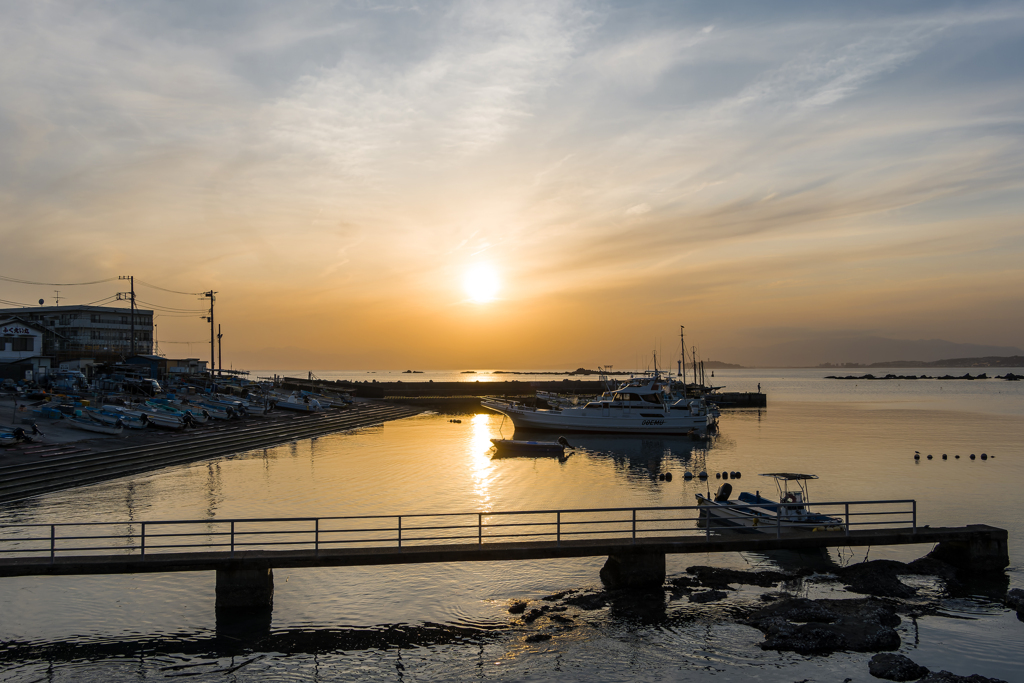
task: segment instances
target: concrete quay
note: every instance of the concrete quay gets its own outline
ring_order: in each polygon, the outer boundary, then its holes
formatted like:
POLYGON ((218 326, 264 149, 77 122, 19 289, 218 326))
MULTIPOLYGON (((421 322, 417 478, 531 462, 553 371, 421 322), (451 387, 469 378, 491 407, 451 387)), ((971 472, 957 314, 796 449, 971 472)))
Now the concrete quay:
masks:
MULTIPOLYGON (((498 396, 529 402, 535 399, 537 390, 567 395, 594 396, 607 390, 603 382, 591 380, 530 380, 442 382, 398 381, 361 383, 357 382, 284 378, 284 387, 294 389, 325 389, 348 392, 359 397, 390 402, 429 406, 436 409, 465 410, 479 408, 481 396, 498 396)), ((767 406, 767 394, 752 392, 721 392, 707 395, 708 400, 723 408, 763 408, 767 406)))
POLYGON ((59 421, 39 420, 38 424, 43 436, 30 443, 0 448, 0 503, 19 500, 57 491, 160 469, 170 466, 205 460, 294 441, 368 426, 419 414, 420 410, 414 407, 362 401, 345 410, 331 409, 323 413, 307 414, 281 410, 237 420, 211 421, 194 430, 167 431, 152 427, 142 430, 126 430, 122 437, 102 436, 65 427, 59 421))

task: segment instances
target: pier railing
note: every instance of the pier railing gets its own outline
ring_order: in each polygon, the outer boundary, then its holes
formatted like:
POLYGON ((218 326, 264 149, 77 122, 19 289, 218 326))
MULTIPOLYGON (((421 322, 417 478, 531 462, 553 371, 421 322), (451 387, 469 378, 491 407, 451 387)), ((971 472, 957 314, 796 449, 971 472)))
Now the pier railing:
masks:
MULTIPOLYGON (((101 555, 134 555, 142 559, 151 555, 171 553, 221 552, 233 557, 242 551, 293 550, 323 551, 344 548, 399 548, 432 545, 483 545, 543 541, 559 544, 580 540, 632 541, 702 535, 709 537, 735 531, 754 531, 779 537, 795 531, 850 531, 858 529, 917 528, 916 501, 910 500, 828 502, 805 506, 815 513, 830 516, 834 522, 793 521, 782 504, 771 504, 775 515, 760 518, 757 528, 739 528, 735 521, 707 513, 722 509, 705 506, 642 507, 390 515, 149 521, 73 522, 46 524, 0 524, 0 557, 50 557, 101 555)), ((752 508, 764 509, 769 506, 730 504, 726 510, 738 512, 752 508)))

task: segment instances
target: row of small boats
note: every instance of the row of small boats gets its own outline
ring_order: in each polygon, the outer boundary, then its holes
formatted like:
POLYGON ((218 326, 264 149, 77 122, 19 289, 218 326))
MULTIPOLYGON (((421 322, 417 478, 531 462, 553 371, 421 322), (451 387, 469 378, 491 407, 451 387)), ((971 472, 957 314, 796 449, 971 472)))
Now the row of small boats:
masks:
POLYGON ((216 395, 194 399, 184 398, 179 399, 161 398, 122 406, 106 404, 96 408, 87 408, 82 411, 82 415, 68 418, 70 426, 87 431, 111 435, 120 435, 124 429, 144 429, 151 426, 171 430, 180 430, 201 425, 213 420, 229 420, 243 417, 264 415, 274 408, 304 412, 321 412, 331 407, 343 407, 352 401, 348 397, 320 395, 309 392, 293 392, 287 395, 269 393, 261 396, 245 398, 223 395, 216 395))

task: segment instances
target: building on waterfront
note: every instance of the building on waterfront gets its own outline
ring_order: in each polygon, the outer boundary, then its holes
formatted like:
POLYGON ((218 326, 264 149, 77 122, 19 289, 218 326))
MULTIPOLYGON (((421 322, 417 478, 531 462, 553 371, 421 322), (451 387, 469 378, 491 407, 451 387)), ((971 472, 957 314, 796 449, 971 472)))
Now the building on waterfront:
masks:
POLYGON ((87 358, 102 361, 122 360, 132 355, 153 354, 153 311, 140 309, 120 308, 99 306, 71 305, 0 309, 0 320, 17 318, 25 323, 34 325, 44 330, 40 349, 35 353, 53 359, 53 365, 87 358))
POLYGON ((45 374, 51 366, 51 359, 43 353, 46 337, 60 337, 60 335, 37 323, 14 317, 0 315, 0 378, 17 380, 33 378, 40 373, 45 374))

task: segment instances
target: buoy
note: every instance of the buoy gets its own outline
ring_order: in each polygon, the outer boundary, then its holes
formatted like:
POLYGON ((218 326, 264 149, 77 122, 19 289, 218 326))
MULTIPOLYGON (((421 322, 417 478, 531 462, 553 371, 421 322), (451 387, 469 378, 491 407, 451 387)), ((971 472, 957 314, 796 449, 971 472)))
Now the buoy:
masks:
POLYGON ((974 460, 975 458, 975 454, 971 454, 970 457, 971 460, 974 460))
POLYGON ((716 473, 716 479, 721 479, 721 473, 717 472, 716 473))
POLYGON ((987 455, 983 453, 982 455, 981 453, 981 460, 987 460, 987 455))
POLYGON ((703 480, 708 478, 708 473, 707 475, 706 471, 702 471, 698 474, 698 478, 702 479, 703 480))
POLYGON ((982 459, 983 458, 987 457, 987 454, 983 453, 981 455, 982 459))
POLYGON ((722 474, 722 478, 724 479, 728 479, 728 472, 723 471, 722 474))
POLYGON ((665 480, 665 476, 664 473, 659 473, 658 477, 659 481, 663 481, 665 480))
POLYGON ((670 472, 666 472, 665 475, 665 481, 667 482, 671 482, 672 480, 672 473, 670 472))
POLYGON ((741 477, 741 472, 739 471, 736 472, 736 477, 737 479, 741 477))
POLYGON ((946 460, 947 458, 946 454, 943 454, 942 457, 943 460, 946 460))
POLYGON ((919 453, 915 453, 914 458, 915 460, 919 460, 920 459, 920 455, 919 453))
POLYGON ((955 459, 959 459, 960 457, 959 455, 955 455, 955 459))
POLYGON ((931 460, 933 456, 929 454, 927 457, 928 460, 931 460))
POLYGON ((693 478, 693 474, 691 472, 687 471, 683 474, 684 480, 688 481, 692 479, 693 478))

